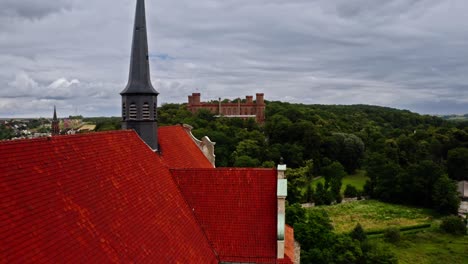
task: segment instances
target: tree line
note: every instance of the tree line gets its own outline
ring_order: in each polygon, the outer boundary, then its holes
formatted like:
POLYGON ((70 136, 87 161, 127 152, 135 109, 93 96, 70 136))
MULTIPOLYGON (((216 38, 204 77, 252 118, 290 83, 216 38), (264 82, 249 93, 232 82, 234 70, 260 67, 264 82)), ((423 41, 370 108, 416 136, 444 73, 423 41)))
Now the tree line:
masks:
POLYGON ((340 200, 338 187, 343 174, 352 174, 358 169, 366 169, 369 180, 364 190, 357 190, 363 194, 388 202, 402 203, 434 208, 445 213, 454 213, 459 205, 454 180, 468 180, 468 122, 451 122, 435 116, 421 115, 404 110, 365 105, 308 105, 279 102, 267 102, 266 113, 266 122, 262 127, 251 119, 247 120, 222 118, 216 118, 209 111, 201 110, 194 114, 187 111, 184 104, 165 104, 159 110, 159 120, 161 125, 187 123, 195 126, 194 133, 198 138, 206 135, 216 142, 216 163, 218 167, 272 167, 283 158, 289 168, 290 192, 288 199, 291 203, 319 200, 324 202, 340 200), (330 175, 324 185, 317 186, 318 190, 308 187, 314 177, 330 175), (304 187, 309 189, 304 192, 304 187))

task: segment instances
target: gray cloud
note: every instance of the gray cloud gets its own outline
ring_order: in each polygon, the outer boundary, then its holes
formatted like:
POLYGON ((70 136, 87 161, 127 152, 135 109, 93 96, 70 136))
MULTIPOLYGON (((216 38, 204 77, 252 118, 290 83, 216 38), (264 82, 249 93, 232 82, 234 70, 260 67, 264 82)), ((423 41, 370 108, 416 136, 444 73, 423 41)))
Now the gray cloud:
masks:
MULTIPOLYGON (((404 108, 423 113, 468 113, 468 65, 466 48, 468 44, 468 21, 464 18, 468 10, 468 2, 461 0, 444 1, 428 0, 348 0, 326 1, 293 0, 287 1, 274 0, 176 1, 147 1, 147 9, 152 79, 160 94, 160 102, 184 102, 188 94, 198 90, 206 100, 220 97, 237 97, 264 91, 268 100, 288 100, 293 102, 339 104, 374 104, 404 108)), ((0 83, 0 116, 15 115, 9 108, 16 104, 22 106, 20 115, 49 115, 54 104, 62 107, 62 115, 74 114, 77 110, 87 115, 119 115, 119 93, 124 87, 127 80, 134 9, 134 0, 101 0, 94 3, 74 0, 12 1, 0 0, 0 20, 9 21, 0 28, 0 83)))
POLYGON ((18 17, 30 19, 38 19, 51 14, 63 11, 72 7, 72 0, 62 0, 48 1, 26 0, 1 0, 0 3, 1 8, 0 11, 0 16, 13 17, 18 17))

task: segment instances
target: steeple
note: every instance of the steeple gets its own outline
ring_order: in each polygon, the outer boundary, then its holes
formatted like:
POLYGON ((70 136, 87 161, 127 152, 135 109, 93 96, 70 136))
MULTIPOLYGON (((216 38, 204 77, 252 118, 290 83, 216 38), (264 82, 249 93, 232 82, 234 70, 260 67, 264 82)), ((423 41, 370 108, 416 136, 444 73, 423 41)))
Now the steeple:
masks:
POLYGON ((153 94, 157 95, 158 93, 153 87, 150 80, 149 59, 148 51, 147 32, 146 25, 145 4, 144 0, 137 0, 136 12, 135 17, 131 57, 129 78, 127 86, 121 93, 121 95, 128 94, 153 94))
POLYGON ((52 123, 51 128, 51 132, 52 136, 54 136, 59 135, 60 131, 59 126, 59 121, 57 117, 56 111, 56 107, 54 104, 54 110, 52 123))
POLYGON ((145 5, 144 0, 137 0, 136 9, 131 56, 129 78, 126 88, 120 93, 122 97, 122 129, 131 129, 135 130, 146 144, 152 149, 156 151, 158 149, 157 132, 157 100, 158 92, 153 88, 150 78, 147 35, 145 11, 145 5))

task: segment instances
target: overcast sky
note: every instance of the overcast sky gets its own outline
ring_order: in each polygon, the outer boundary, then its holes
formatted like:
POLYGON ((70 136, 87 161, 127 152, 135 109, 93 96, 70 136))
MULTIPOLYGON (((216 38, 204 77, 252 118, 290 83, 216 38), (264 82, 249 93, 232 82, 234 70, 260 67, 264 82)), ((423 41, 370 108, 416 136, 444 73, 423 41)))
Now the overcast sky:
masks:
MULTIPOLYGON (((277 100, 310 104, 371 104, 405 109, 426 114, 468 113, 468 1, 463 0, 198 0, 146 0, 151 70, 153 84, 159 92, 159 104, 171 102, 185 102, 191 92, 202 92, 202 100, 242 97, 263 91, 267 100, 277 100)), ((53 105, 57 105, 59 117, 77 114, 88 116, 120 116, 120 93, 125 87, 128 77, 135 0, 0 0, 0 117, 21 117, 52 116, 53 105)))

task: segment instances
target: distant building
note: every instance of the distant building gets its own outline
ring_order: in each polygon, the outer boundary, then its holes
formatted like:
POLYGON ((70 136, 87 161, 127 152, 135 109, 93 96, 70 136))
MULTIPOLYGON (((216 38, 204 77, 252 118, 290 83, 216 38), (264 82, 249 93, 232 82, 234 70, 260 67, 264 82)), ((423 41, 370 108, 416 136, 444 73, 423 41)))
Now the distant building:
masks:
POLYGON ((56 111, 56 107, 54 105, 53 121, 52 119, 51 132, 52 136, 56 136, 60 134, 59 121, 57 117, 56 111))
POLYGON ((247 119, 248 118, 253 118, 260 124, 264 123, 265 119, 265 110, 264 93, 257 93, 255 102, 253 100, 253 96, 246 96, 245 102, 241 102, 240 98, 236 102, 231 102, 223 103, 220 98, 218 102, 201 102, 201 93, 194 93, 188 97, 188 103, 187 107, 190 112, 195 113, 201 109, 206 109, 213 113, 217 115, 226 117, 247 119))
POLYGON ((79 128, 78 131, 80 133, 85 133, 95 131, 96 127, 96 125, 94 124, 85 124, 79 128))

